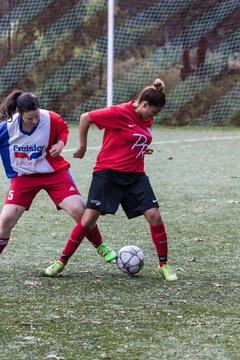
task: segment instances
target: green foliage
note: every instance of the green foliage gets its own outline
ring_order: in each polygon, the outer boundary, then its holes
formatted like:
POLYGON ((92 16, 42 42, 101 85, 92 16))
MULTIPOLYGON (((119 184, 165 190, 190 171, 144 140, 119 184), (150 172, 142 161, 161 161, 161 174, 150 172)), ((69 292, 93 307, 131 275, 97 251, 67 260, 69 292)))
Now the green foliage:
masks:
MULTIPOLYGON (((167 125, 206 124, 239 126, 238 116, 239 110, 239 74, 240 64, 238 43, 240 35, 239 22, 240 13, 239 0, 177 1, 171 0, 162 2, 154 0, 119 0, 115 2, 114 17, 114 68, 113 103, 123 102, 133 98, 142 87, 153 82, 156 77, 161 77, 166 84, 167 110, 156 120, 167 125), (227 107, 229 112, 224 115, 227 107)), ((10 91, 16 88, 36 93, 43 108, 48 108, 59 113, 69 121, 77 121, 81 111, 87 111, 106 106, 107 82, 108 0, 102 0, 49 0, 34 2, 15 0, 2 1, 1 15, 0 74, 0 95, 3 99, 10 91)))

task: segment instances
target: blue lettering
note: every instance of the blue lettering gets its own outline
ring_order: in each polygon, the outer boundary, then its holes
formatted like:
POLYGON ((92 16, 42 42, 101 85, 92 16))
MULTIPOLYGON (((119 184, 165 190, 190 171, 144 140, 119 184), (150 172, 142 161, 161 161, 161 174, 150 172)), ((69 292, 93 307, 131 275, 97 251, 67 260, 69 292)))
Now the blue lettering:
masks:
POLYGON ((27 145, 20 146, 16 144, 14 146, 13 144, 13 149, 14 153, 16 151, 22 152, 20 151, 25 152, 39 152, 43 150, 44 148, 44 146, 38 145, 31 145, 33 146, 27 145))

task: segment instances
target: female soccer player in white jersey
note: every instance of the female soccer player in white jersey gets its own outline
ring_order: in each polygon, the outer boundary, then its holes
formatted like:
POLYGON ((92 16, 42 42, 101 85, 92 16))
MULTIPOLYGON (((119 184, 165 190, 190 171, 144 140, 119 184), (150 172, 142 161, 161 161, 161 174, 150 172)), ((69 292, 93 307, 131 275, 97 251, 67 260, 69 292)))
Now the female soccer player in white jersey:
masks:
POLYGON ((140 93, 136 100, 107 108, 93 111, 83 114, 80 118, 80 144, 74 154, 74 158, 83 158, 87 148, 87 135, 90 124, 94 123, 100 130, 105 129, 103 143, 94 168, 93 177, 84 214, 81 220, 75 227, 63 251, 63 255, 52 266, 51 271, 54 276, 64 268, 66 256, 70 257, 76 249, 100 215, 109 214, 115 214, 120 203, 129 220, 143 214, 150 225, 151 236, 158 255, 160 273, 167 281, 177 281, 177 276, 168 262, 168 241, 164 225, 160 213, 158 203, 147 176, 144 171, 144 156, 153 152, 149 147, 152 140, 151 127, 154 115, 161 111, 165 104, 164 82, 160 79, 156 79, 153 84, 144 88, 140 93))
MULTIPOLYGON (((58 209, 63 209, 77 222, 81 219, 85 206, 84 202, 73 180, 69 171, 70 165, 60 154, 67 141, 69 131, 67 123, 56 113, 51 111, 40 109, 38 99, 34 94, 18 90, 14 90, 10 95, 6 97, 0 105, 0 116, 3 120, 0 124, 0 153, 7 177, 11 180, 10 187, 6 195, 2 211, 0 215, 0 254, 8 243, 12 228, 14 227, 24 211, 29 209, 33 200, 39 191, 44 189, 52 199, 58 209)), ((103 256, 106 261, 110 261, 116 258, 116 252, 108 248, 102 241, 97 225, 93 224, 86 235, 90 242, 96 247, 98 252, 103 256)))

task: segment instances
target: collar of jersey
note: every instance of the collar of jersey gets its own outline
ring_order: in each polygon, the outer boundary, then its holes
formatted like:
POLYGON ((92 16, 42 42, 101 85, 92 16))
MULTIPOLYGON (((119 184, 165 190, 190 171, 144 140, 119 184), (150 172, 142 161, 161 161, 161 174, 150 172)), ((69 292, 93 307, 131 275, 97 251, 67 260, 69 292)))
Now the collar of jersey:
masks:
POLYGON ((40 121, 39 119, 38 123, 33 128, 30 132, 24 131, 22 127, 21 116, 19 115, 18 117, 19 129, 21 133, 25 134, 30 136, 36 129, 37 128, 40 121))

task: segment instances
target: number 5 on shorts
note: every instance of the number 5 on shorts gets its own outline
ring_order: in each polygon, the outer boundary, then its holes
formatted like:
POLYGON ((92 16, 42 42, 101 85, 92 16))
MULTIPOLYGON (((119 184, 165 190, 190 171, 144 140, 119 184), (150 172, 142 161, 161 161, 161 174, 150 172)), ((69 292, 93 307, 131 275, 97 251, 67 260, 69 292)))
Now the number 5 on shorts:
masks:
POLYGON ((14 196, 14 190, 10 190, 8 194, 8 198, 6 199, 11 200, 12 200, 14 196))

